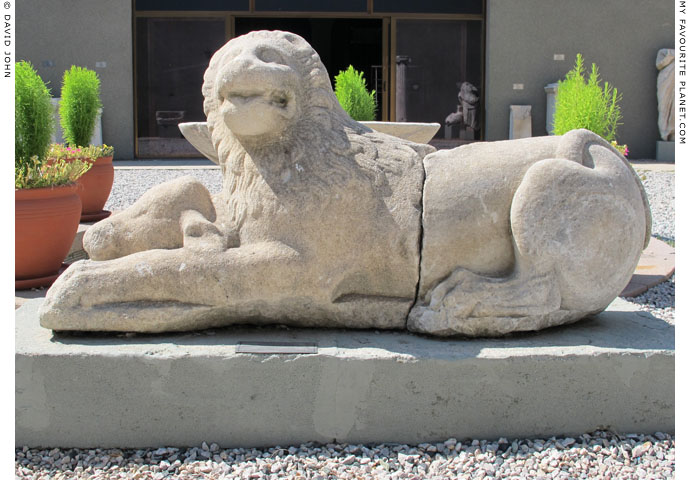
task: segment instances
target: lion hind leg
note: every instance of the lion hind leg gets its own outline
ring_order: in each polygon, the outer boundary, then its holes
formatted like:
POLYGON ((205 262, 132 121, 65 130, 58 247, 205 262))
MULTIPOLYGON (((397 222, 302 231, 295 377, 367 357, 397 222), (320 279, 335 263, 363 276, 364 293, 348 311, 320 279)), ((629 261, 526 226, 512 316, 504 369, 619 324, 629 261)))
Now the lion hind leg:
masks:
POLYGON ((408 329, 418 332, 444 336, 454 335, 481 336, 501 335, 516 331, 534 330, 564 323, 570 320, 570 315, 560 309, 561 302, 560 293, 554 280, 553 272, 537 274, 523 264, 510 275, 498 278, 481 275, 459 267, 449 276, 428 292, 423 302, 418 302, 410 313, 408 320, 408 329))

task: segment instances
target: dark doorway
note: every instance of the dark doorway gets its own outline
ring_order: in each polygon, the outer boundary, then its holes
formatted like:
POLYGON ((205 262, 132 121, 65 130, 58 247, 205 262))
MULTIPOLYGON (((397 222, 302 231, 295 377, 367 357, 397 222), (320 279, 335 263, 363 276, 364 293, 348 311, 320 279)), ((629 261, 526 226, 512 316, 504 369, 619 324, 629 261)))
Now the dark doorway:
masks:
POLYGON ((382 28, 383 23, 381 19, 338 19, 316 18, 289 18, 235 17, 235 36, 239 36, 255 30, 277 30, 288 31, 302 36, 317 51, 331 78, 332 83, 335 75, 351 66, 364 73, 368 89, 376 89, 377 105, 377 121, 382 119, 383 92, 384 88, 382 53, 382 28))
POLYGON ((449 140, 454 147, 458 140, 465 141, 479 140, 481 133, 480 104, 482 84, 481 66, 482 56, 482 25, 479 21, 402 19, 396 22, 396 42, 395 121, 439 122, 442 126, 434 140, 449 140))
POLYGON ((205 121, 201 90, 204 74, 212 54, 225 43, 225 19, 212 18, 138 18, 136 25, 137 136, 138 144, 138 156, 147 157, 199 157, 198 151, 185 140, 177 125, 182 122, 205 121))

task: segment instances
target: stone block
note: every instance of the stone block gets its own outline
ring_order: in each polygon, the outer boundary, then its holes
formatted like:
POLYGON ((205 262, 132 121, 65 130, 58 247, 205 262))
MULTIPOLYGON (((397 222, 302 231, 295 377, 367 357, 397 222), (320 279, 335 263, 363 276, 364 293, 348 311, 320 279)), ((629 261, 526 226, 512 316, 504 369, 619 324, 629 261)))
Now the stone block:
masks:
POLYGON ((406 332, 238 327, 183 334, 136 335, 116 334, 55 334, 39 326, 37 311, 43 299, 30 300, 16 312, 15 445, 54 447, 126 447, 191 446, 214 441, 223 447, 284 446, 311 441, 366 443, 396 442, 415 443, 457 439, 573 435, 603 428, 624 432, 674 432, 674 327, 617 299, 606 312, 572 325, 498 339, 431 338, 406 332), (237 345, 267 342, 315 344, 316 354, 274 354, 238 353, 237 345))
POLYGON ((675 163, 675 141, 656 141, 656 160, 659 162, 671 163, 675 163))
POLYGON ((531 105, 510 105, 510 116, 509 139, 514 139, 527 138, 532 136, 532 127, 531 123, 532 119, 531 114, 531 105))
POLYGON ((549 135, 554 135, 554 117, 555 111, 556 97, 558 89, 558 82, 548 84, 544 87, 546 95, 546 130, 549 135))

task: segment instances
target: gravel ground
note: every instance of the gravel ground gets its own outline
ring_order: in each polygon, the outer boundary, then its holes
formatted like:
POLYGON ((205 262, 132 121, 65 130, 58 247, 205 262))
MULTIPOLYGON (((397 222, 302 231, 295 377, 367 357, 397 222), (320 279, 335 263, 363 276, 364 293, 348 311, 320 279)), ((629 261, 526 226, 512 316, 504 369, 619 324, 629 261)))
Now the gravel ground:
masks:
MULTIPOLYGON (((18 479, 201 479, 423 479, 469 478, 602 479, 650 479, 675 478, 675 436, 657 432, 654 436, 629 434, 621 435, 611 432, 595 432, 575 438, 523 439, 501 439, 491 442, 480 440, 459 441, 450 439, 443 443, 411 446, 395 444, 376 445, 317 444, 261 449, 221 449, 214 444, 185 449, 165 448, 138 450, 98 449, 54 449, 18 448, 15 452, 15 472, 18 479)), ((205 184, 213 194, 219 191, 221 182, 219 170, 137 170, 116 170, 114 189, 105 208, 118 211, 130 205, 151 186, 184 175, 193 175, 205 184)), ((653 213, 653 235, 665 241, 675 241, 674 172, 641 172, 653 213)), ((675 324, 675 277, 637 297, 628 299, 659 318, 675 324)))
POLYGON ((153 186, 186 175, 191 175, 200 181, 214 194, 220 191, 222 179, 219 168, 209 169, 200 169, 179 170, 169 169, 116 169, 112 192, 104 208, 108 210, 121 210, 131 205, 144 193, 153 186))
MULTIPOLYGON (((675 246, 675 172, 664 172, 638 171, 639 175, 645 188, 652 213, 652 235, 659 239, 675 246)), ((656 317, 675 325, 675 276, 672 276, 669 280, 650 289, 646 292, 636 297, 625 299, 639 305, 641 309, 649 312, 656 317)))
POLYGON ((675 172, 661 172, 640 171, 639 175, 646 190, 652 213, 652 234, 659 239, 666 241, 675 241, 675 172))
POLYGON ((50 479, 114 479, 121 478, 144 479, 361 479, 408 479, 489 478, 518 479, 522 478, 547 479, 658 479, 675 477, 675 439, 667 434, 619 436, 610 432, 596 432, 575 438, 553 438, 548 439, 481 441, 458 442, 455 438, 436 444, 405 445, 385 444, 374 446, 335 444, 322 445, 306 444, 297 447, 260 449, 221 449, 215 444, 186 449, 164 448, 141 450, 98 449, 88 450, 60 450, 16 449, 16 478, 50 479))

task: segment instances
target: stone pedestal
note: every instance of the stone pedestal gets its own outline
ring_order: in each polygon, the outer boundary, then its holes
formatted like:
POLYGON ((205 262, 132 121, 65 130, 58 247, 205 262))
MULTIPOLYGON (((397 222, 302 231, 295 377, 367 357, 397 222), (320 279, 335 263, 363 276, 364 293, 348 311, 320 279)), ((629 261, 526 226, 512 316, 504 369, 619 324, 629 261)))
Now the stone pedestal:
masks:
POLYGON ((514 139, 527 138, 532 136, 532 128, 531 105, 510 105, 510 116, 509 139, 514 139))
POLYGON ((545 86, 544 88, 546 95, 546 130, 549 135, 553 135, 554 119, 556 99, 556 95, 558 90, 558 83, 552 83, 545 86))
POLYGON ((604 427, 621 432, 674 432, 674 327, 618 299, 603 313, 568 326, 496 339, 441 339, 391 331, 264 328, 240 327, 185 334, 137 335, 57 335, 39 326, 37 311, 43 299, 28 300, 16 313, 15 394, 15 445, 51 447, 129 447, 190 446, 213 441, 224 447, 287 446, 310 441, 364 443, 400 442, 409 444, 471 438, 572 436, 604 427), (262 350, 261 344, 274 344, 262 350))
POLYGON ((658 162, 675 163, 675 141, 660 141, 662 140, 656 142, 656 159, 658 162))

